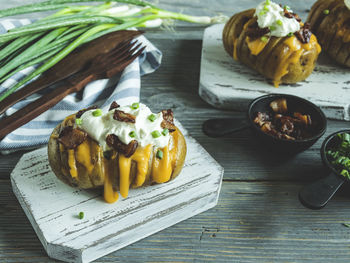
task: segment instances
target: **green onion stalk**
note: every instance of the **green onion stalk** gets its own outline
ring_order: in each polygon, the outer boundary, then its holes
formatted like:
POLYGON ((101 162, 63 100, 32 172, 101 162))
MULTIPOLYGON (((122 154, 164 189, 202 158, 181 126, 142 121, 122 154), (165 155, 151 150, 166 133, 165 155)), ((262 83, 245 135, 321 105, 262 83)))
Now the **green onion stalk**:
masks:
POLYGON ((137 0, 111 0, 107 2, 104 0, 51 0, 42 2, 3 10, 0 10, 0 17, 54 10, 58 10, 56 13, 27 25, 17 28, 11 30, 5 34, 0 35, 0 83, 3 83, 16 73, 25 68, 36 64, 40 65, 28 75, 17 83, 6 89, 0 96, 1 101, 31 80, 55 65, 79 46, 111 32, 128 29, 134 27, 138 28, 143 27, 158 27, 162 25, 165 20, 179 20, 194 23, 209 24, 227 21, 227 18, 222 16, 215 17, 201 16, 194 16, 168 11, 158 7, 145 1, 137 0), (99 5, 80 5, 69 6, 70 3, 79 3, 82 2, 106 2, 99 5), (116 5, 120 3, 125 5, 116 5))

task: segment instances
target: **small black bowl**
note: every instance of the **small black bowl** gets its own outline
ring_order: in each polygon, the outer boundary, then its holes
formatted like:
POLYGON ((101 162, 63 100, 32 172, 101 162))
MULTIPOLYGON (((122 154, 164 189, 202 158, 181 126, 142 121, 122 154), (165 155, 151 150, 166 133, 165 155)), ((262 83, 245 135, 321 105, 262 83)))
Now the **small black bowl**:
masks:
POLYGON ((350 129, 337 131, 331 134, 325 139, 320 150, 320 152, 323 163, 327 168, 330 174, 326 177, 319 180, 311 184, 304 187, 299 193, 299 199, 303 205, 309 208, 314 209, 319 209, 324 207, 334 195, 344 182, 350 182, 350 179, 343 176, 337 171, 329 161, 325 153, 333 146, 336 141, 337 134, 346 133, 350 133, 350 129))
POLYGON ((254 133, 264 143, 278 151, 293 153, 301 152, 312 146, 318 139, 324 135, 327 127, 327 121, 326 117, 319 107, 307 100, 296 96, 284 94, 272 94, 260 97, 251 102, 248 108, 248 119, 254 133), (291 140, 275 137, 264 132, 253 122, 258 112, 271 112, 270 104, 273 100, 284 98, 287 100, 288 112, 298 112, 302 114, 307 114, 311 116, 312 124, 312 135, 311 137, 299 140, 291 140))
POLYGON ((269 94, 256 98, 248 105, 247 116, 245 120, 239 122, 228 119, 214 119, 208 120, 203 123, 203 132, 210 137, 220 137, 247 128, 251 128, 257 139, 264 144, 265 144, 267 149, 272 149, 279 152, 283 152, 285 154, 294 154, 302 151, 312 146, 325 133, 327 126, 327 121, 326 117, 319 107, 307 100, 296 96, 285 94, 269 94), (309 114, 311 117, 313 128, 312 136, 308 138, 300 140, 292 140, 277 138, 262 131, 254 122, 254 120, 258 112, 271 112, 270 104, 273 100, 284 98, 287 100, 288 112, 299 112, 303 114, 309 114))

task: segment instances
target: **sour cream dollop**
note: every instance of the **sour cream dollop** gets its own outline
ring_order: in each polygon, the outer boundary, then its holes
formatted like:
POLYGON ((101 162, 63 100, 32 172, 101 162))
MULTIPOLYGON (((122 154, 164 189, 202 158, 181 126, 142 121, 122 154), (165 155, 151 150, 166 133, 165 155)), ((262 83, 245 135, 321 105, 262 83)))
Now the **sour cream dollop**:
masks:
POLYGON ((350 0, 344 0, 344 2, 347 8, 350 10, 350 0))
MULTIPOLYGON (((262 2, 256 7, 255 16, 257 16, 257 20, 259 28, 269 28, 271 32, 271 36, 284 37, 291 33, 295 33, 295 32, 300 30, 300 23, 294 18, 288 18, 284 16, 284 9, 277 4, 271 1, 266 0, 262 2)), ((292 9, 288 9, 289 12, 292 12, 292 9)))
POLYGON ((156 147, 162 148, 168 145, 170 137, 169 132, 165 135, 161 133, 165 130, 160 126, 163 120, 163 116, 161 112, 157 114, 152 113, 150 109, 145 105, 139 102, 137 110, 129 106, 123 106, 112 110, 99 116, 94 116, 94 110, 86 111, 81 117, 81 123, 77 124, 77 126, 88 134, 92 138, 97 141, 104 151, 111 149, 106 142, 107 135, 112 134, 116 135, 123 143, 128 144, 133 140, 137 140, 138 144, 142 147, 152 144, 156 147), (118 121, 113 118, 114 112, 115 110, 119 110, 134 115, 136 118, 134 123, 118 121), (156 138, 152 133, 158 133, 159 137, 156 138), (153 121, 148 118, 153 114, 153 121))

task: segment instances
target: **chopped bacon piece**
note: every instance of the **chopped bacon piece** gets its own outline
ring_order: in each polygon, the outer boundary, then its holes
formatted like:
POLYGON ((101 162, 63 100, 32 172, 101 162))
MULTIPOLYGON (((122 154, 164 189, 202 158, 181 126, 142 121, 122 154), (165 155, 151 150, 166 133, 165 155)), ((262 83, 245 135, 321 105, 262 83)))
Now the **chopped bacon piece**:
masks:
POLYGON ((110 110, 118 108, 121 106, 115 101, 113 101, 110 106, 109 111, 112 111, 110 110))
POLYGON ((252 38, 258 38, 267 34, 270 32, 270 29, 266 27, 264 28, 260 28, 258 25, 257 21, 248 26, 247 31, 247 36, 251 37, 252 38))
POLYGON ((122 154, 127 158, 133 155, 136 150, 136 149, 138 146, 138 142, 135 140, 133 140, 128 144, 127 145, 122 142, 117 136, 113 134, 109 134, 106 138, 107 145, 114 149, 116 151, 122 154))
POLYGON ((288 11, 288 9, 286 8, 284 8, 284 16, 288 18, 294 18, 299 22, 301 22, 301 19, 298 14, 293 13, 288 11))
POLYGON ((268 134, 280 139, 295 140, 300 140, 308 138, 312 135, 313 125, 310 115, 292 111, 288 111, 287 104, 287 100, 284 98, 280 98, 282 99, 275 100, 270 103, 270 107, 272 111, 266 112, 258 112, 255 117, 254 122, 264 133, 268 134))
POLYGON ((59 136, 58 141, 64 145, 67 149, 74 149, 84 142, 84 141, 87 137, 87 133, 81 130, 77 129, 75 129, 71 126, 67 126, 60 132, 59 136))
POLYGON ((309 43, 312 33, 310 30, 310 25, 309 23, 305 23, 303 27, 298 31, 294 33, 297 38, 303 43, 309 43))
POLYGON ((161 124, 161 126, 164 130, 165 128, 169 130, 169 132, 173 132, 177 129, 176 128, 173 121, 173 113, 171 109, 167 109, 169 110, 162 110, 163 120, 161 124))
POLYGON ((254 123, 258 124, 260 127, 263 126, 264 123, 268 121, 270 121, 270 117, 269 114, 260 112, 258 112, 256 118, 254 119, 254 123))
POLYGON ((312 125, 311 116, 306 114, 307 115, 302 115, 301 113, 297 112, 296 111, 293 115, 304 124, 307 125, 312 125))
POLYGON ((83 114, 84 113, 87 111, 94 109, 97 109, 97 106, 91 106, 85 109, 83 109, 77 112, 79 113, 76 114, 76 118, 80 118, 83 114))
POLYGON ((270 103, 270 106, 273 111, 277 113, 284 113, 288 111, 287 104, 287 102, 285 98, 283 98, 275 100, 270 103))
POLYGON ((292 120, 290 119, 292 118, 287 118, 283 116, 284 117, 280 118, 281 126, 280 130, 282 131, 280 132, 287 134, 291 134, 294 130, 294 125, 292 120))
POLYGON ((115 110, 113 117, 113 119, 123 122, 126 122, 135 123, 136 117, 136 116, 119 110, 115 110))

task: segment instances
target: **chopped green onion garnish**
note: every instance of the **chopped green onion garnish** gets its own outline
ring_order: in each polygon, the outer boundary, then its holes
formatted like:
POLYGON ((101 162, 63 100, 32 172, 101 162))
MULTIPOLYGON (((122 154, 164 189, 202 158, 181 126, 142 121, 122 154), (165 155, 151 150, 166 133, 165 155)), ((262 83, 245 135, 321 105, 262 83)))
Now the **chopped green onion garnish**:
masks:
POLYGON ((131 106, 132 109, 138 109, 139 107, 139 103, 133 103, 131 106))
POLYGON ((348 133, 338 133, 333 139, 332 137, 333 142, 331 147, 325 152, 328 160, 331 163, 333 167, 339 174, 348 179, 350 179, 350 143, 348 139, 350 140, 350 134, 348 133))
POLYGON ((269 11, 269 9, 267 5, 265 5, 264 8, 265 11, 269 11))
POLYGON ((283 25, 283 22, 281 20, 277 20, 276 23, 279 25, 283 25))
POLYGON ((156 115, 154 114, 152 114, 148 116, 148 119, 153 122, 156 120, 156 115))
POLYGON ((82 119, 80 118, 76 118, 75 122, 76 122, 77 125, 81 125, 82 123, 82 119))
POLYGON ((266 2, 266 5, 269 5, 270 4, 270 0, 266 0, 265 4, 266 2))
POLYGON ((261 41, 266 42, 264 43, 268 42, 268 38, 266 36, 262 36, 264 37, 261 37, 261 41))
POLYGON ((350 228, 350 224, 345 223, 341 224, 346 227, 350 228))
POLYGON ((162 133, 165 137, 169 132, 169 131, 166 127, 162 132, 162 133))
POLYGON ((161 133, 160 132, 156 130, 157 131, 153 131, 151 134, 153 138, 157 138, 161 136, 161 133))
POLYGON ((80 218, 78 219, 83 219, 84 217, 84 212, 79 212, 78 217, 80 218))
POLYGON ((344 141, 349 142, 350 142, 350 134, 346 133, 341 134, 344 136, 342 136, 344 141))
MULTIPOLYGON (((0 83, 2 83, 24 67, 39 63, 40 66, 17 83, 0 94, 0 101, 1 101, 29 81, 51 68, 79 46, 109 33, 133 27, 137 28, 144 27, 157 27, 161 25, 164 20, 179 20, 194 23, 199 23, 206 24, 215 23, 224 19, 223 17, 194 16, 168 11, 142 0, 96 0, 99 2, 107 2, 99 6, 93 5, 69 5, 69 3, 90 2, 96 2, 95 0, 45 0, 38 3, 28 4, 12 8, 0 10, 0 18, 10 16, 27 13, 33 13, 58 9, 58 12, 43 19, 35 21, 29 25, 14 29, 5 34, 1 34, 0 39, 1 48, 0 53, 1 68, 0 69, 0 83), (127 4, 117 11, 111 3, 118 2, 127 4), (124 7, 128 8, 124 11, 124 7)), ((24 3, 29 1, 21 1, 24 3)))
POLYGON ((287 10, 291 9, 290 8, 288 5, 284 5, 284 7, 283 8, 287 10))
POLYGON ((136 132, 135 131, 131 131, 129 134, 130 137, 134 138, 136 136, 136 132))
POLYGON ((291 31, 288 35, 288 37, 292 37, 293 35, 293 33, 291 31))
POLYGON ((269 30, 270 28, 270 32, 271 31, 275 30, 277 28, 274 26, 270 26, 269 30))
POLYGON ((156 156, 158 159, 162 159, 163 157, 163 152, 160 150, 158 150, 156 154, 156 156))
POLYGON ((97 117, 102 115, 102 110, 101 109, 97 109, 93 111, 92 114, 93 116, 97 117))
POLYGON ((344 169, 343 169, 340 174, 343 176, 348 178, 349 179, 350 179, 350 175, 349 171, 348 171, 344 169))
POLYGON ((322 12, 326 15, 328 15, 330 11, 327 9, 326 9, 322 12))

